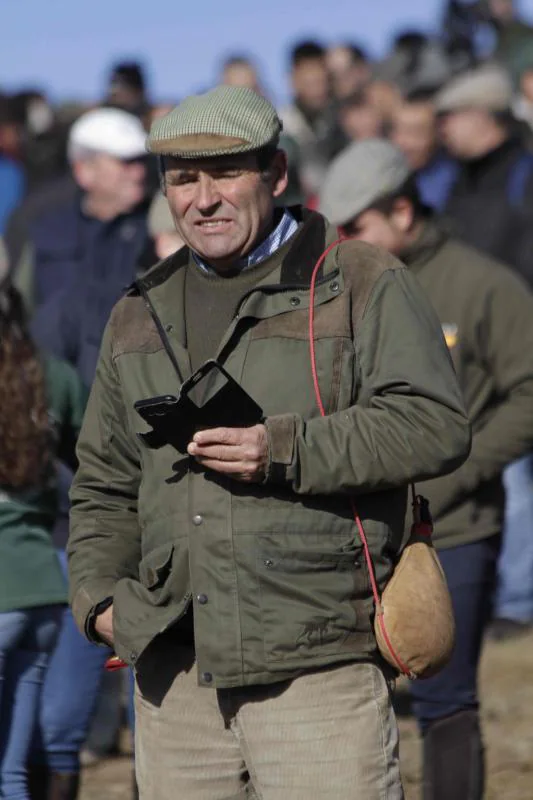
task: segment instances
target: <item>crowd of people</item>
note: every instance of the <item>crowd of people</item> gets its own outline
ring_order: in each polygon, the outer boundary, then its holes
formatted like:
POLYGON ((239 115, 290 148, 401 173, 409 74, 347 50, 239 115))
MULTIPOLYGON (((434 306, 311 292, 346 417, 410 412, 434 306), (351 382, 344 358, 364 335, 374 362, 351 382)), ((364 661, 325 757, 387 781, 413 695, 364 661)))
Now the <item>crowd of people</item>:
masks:
MULTIPOLYGON (((283 127, 275 141, 287 156, 286 181, 279 181, 273 193, 280 220, 276 247, 285 247, 301 221, 299 206, 324 215, 343 237, 376 245, 402 261, 419 281, 441 324, 472 430, 472 453, 457 470, 444 477, 428 469, 424 487, 435 520, 435 542, 448 581, 456 618, 456 646, 450 663, 435 677, 411 684, 413 707, 424 741, 424 800, 481 800, 484 790, 484 765, 477 676, 484 635, 502 641, 527 634, 533 624, 533 141, 533 28, 518 17, 511 0, 474 3, 449 2, 441 35, 429 37, 413 30, 398 35, 387 58, 375 62, 360 43, 295 42, 288 61, 292 103, 277 110, 283 127)), ((179 182, 156 135, 182 98, 163 104, 152 103, 141 64, 122 61, 113 66, 102 103, 54 106, 40 88, 0 96, 0 575, 0 795, 8 800, 76 800, 81 767, 114 751, 125 708, 129 726, 134 727, 132 671, 105 672, 113 641, 93 626, 112 604, 109 598, 86 609, 78 591, 71 610, 68 605, 67 549, 71 483, 77 468, 75 449, 90 389, 103 378, 99 357, 109 316, 127 288, 161 260, 192 244, 165 198, 169 176, 179 182), (152 152, 147 152, 147 135, 151 130, 152 152)), ((202 278, 187 285, 204 334, 186 333, 193 367, 213 355, 230 321, 234 292, 253 288, 253 271, 244 268, 232 295, 228 281, 214 304, 202 278)), ((267 102, 263 80, 251 56, 241 53, 226 57, 212 85, 250 90, 267 102)), ((119 438, 120 413, 109 407, 103 434, 115 460, 129 468, 131 452, 119 438)), ((111 515, 121 482, 110 468, 106 514, 111 515)), ((180 636, 195 645, 192 614, 180 621, 180 636)), ((168 558, 148 566, 154 587, 168 566, 168 558)), ((114 358, 133 347, 124 337, 113 342, 114 358)), ((154 342, 138 340, 139 353, 156 352, 154 342)), ((79 553, 94 532, 76 533, 79 553)), ((85 433, 85 474, 92 457, 85 433)), ((411 390, 421 375, 413 368, 411 390)), ((269 153, 262 170, 272 169, 269 153)))

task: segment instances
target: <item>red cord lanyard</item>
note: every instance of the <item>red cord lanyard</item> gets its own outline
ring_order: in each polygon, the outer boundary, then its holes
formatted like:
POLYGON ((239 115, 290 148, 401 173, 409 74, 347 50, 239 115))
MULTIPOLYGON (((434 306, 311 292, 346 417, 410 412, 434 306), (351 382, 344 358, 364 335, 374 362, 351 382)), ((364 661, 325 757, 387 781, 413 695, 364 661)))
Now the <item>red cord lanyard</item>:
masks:
MULTIPOLYGON (((350 497, 350 504, 363 548, 378 621, 384 640, 389 651, 400 672, 412 678, 412 673, 397 654, 391 642, 385 625, 384 610, 382 605, 372 560, 365 531, 354 500, 350 497)), ((319 270, 328 254, 341 243, 346 240, 346 236, 335 241, 322 253, 315 266, 311 277, 309 311, 309 335, 310 359, 316 402, 322 417, 326 416, 319 385, 316 358, 314 330, 315 294, 317 277, 319 270)), ((414 486, 412 486, 413 502, 413 509, 416 513, 417 500, 414 486)))

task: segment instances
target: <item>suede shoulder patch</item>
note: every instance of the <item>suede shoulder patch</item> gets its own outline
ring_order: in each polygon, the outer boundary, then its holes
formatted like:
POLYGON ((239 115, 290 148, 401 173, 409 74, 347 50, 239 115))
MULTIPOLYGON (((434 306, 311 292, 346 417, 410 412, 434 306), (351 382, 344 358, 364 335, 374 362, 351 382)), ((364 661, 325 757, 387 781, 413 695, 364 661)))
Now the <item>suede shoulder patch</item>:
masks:
POLYGON ((162 349, 163 345, 155 324, 141 296, 130 295, 122 298, 115 307, 110 318, 110 325, 112 329, 112 355, 114 359, 126 353, 152 353, 162 349))
POLYGON ((338 266, 342 269, 346 286, 350 292, 352 300, 352 324, 355 332, 363 317, 372 290, 379 278, 387 271, 406 268, 401 262, 385 250, 356 240, 347 240, 338 247, 336 256, 338 266))

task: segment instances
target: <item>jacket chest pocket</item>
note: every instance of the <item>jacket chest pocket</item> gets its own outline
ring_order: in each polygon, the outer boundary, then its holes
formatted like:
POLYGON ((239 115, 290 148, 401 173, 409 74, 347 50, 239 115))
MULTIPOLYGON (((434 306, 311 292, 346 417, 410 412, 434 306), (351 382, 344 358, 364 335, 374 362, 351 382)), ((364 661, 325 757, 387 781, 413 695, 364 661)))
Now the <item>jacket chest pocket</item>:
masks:
MULTIPOLYGON (((299 414, 305 418, 316 416, 318 411, 311 367, 309 339, 274 337, 268 339, 251 341, 249 347, 243 371, 243 385, 263 409, 266 416, 289 413, 299 414)), ((339 337, 317 339, 315 346, 315 351, 318 381, 323 403, 328 414, 351 406, 354 388, 355 360, 353 344, 349 338, 339 337)))
POLYGON ((364 613, 358 614, 359 603, 368 593, 368 577, 359 551, 341 553, 322 550, 282 550, 259 543, 256 559, 256 567, 260 591, 260 606, 265 656, 266 662, 280 662, 280 670, 290 660, 344 652, 357 631, 367 630, 369 626, 364 613))

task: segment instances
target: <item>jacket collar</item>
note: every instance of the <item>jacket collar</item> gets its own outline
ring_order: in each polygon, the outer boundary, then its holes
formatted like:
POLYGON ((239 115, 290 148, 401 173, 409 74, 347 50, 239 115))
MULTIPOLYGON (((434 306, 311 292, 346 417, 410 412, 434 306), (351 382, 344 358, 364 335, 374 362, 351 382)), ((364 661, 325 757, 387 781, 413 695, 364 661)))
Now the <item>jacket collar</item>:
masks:
MULTIPOLYGON (((281 263, 244 298, 238 315, 226 331, 218 350, 219 357, 228 346, 236 330, 246 317, 266 318, 293 310, 294 304, 302 311, 310 306, 310 281, 315 265, 327 246, 337 238, 335 230, 319 213, 298 209, 300 227, 296 235, 276 253, 269 258, 281 258, 281 263)), ((142 295, 153 318, 170 359, 178 376, 183 380, 190 376, 191 366, 187 350, 184 308, 184 292, 186 268, 192 259, 191 251, 185 247, 153 268, 130 287, 130 294, 142 295)), ((339 270, 332 269, 326 277, 322 266, 318 276, 315 302, 317 306, 328 301, 342 291, 344 286, 342 275, 330 280, 339 270)))
MULTIPOLYGON (((283 260, 280 275, 280 285, 305 287, 309 286, 313 270, 315 265, 327 246, 327 223, 324 217, 316 212, 300 209, 299 220, 301 224, 292 246, 283 260)), ((322 271, 318 277, 322 277, 322 271)))

